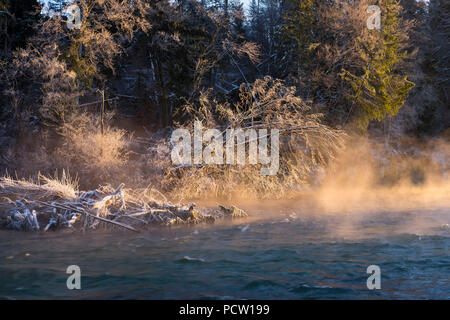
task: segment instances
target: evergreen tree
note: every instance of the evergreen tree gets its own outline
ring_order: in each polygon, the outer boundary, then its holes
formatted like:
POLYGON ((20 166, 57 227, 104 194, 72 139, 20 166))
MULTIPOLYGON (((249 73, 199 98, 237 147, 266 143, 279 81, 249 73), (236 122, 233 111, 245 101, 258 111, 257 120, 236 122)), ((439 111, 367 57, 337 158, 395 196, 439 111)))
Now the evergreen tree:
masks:
POLYGON ((297 72, 297 76, 299 79, 299 87, 301 84, 301 79, 310 67, 312 61, 312 57, 310 51, 314 38, 315 16, 316 0, 288 0, 288 4, 290 8, 285 15, 285 25, 284 29, 286 35, 289 40, 293 41, 294 54, 296 58, 297 72))
POLYGON ((42 6, 40 2, 36 0, 0 0, 0 10, 7 12, 13 17, 9 22, 7 31, 8 33, 8 40, 9 42, 8 46, 11 51, 19 47, 25 47, 27 39, 35 33, 34 28, 39 18, 39 13, 42 6))
POLYGON ((0 10, 3 11, 7 10, 8 8, 9 0, 0 0, 0 10))
POLYGON ((233 10, 232 17, 233 15, 232 22, 232 26, 233 32, 236 36, 237 37, 239 42, 245 40, 246 38, 246 31, 244 23, 245 23, 245 15, 243 6, 242 2, 238 1, 238 2, 232 4, 232 12, 233 10))
POLYGON ((250 39, 255 42, 261 45, 261 47, 266 48, 267 46, 266 36, 265 35, 266 31, 264 9, 264 7, 261 0, 252 0, 250 4, 249 10, 250 22, 250 39))
POLYGON ((382 0, 378 3, 382 11, 382 30, 369 30, 369 36, 359 42, 358 50, 367 65, 362 75, 355 75, 345 70, 343 73, 344 78, 351 84, 352 92, 349 99, 360 107, 357 114, 357 123, 362 129, 366 129, 371 120, 376 120, 380 121, 386 117, 394 116, 404 104, 410 90, 414 87, 414 83, 408 80, 398 67, 406 56, 405 44, 408 38, 401 28, 400 7, 396 0, 382 0))
POLYGON ((428 91, 416 93, 418 99, 414 99, 414 102, 419 104, 423 107, 419 111, 420 124, 418 130, 420 134, 435 134, 450 127, 450 53, 450 2, 441 0, 431 0, 426 8, 421 11, 415 10, 423 15, 423 29, 420 34, 421 38, 418 44, 420 51, 423 56, 420 68, 423 73, 419 80, 424 83, 423 87, 428 91))
POLYGON ((0 52, 5 53, 8 51, 8 37, 9 39, 8 32, 8 23, 12 16, 11 15, 8 10, 9 0, 0 0, 0 52))
POLYGON ((50 12, 54 12, 61 13, 66 5, 71 2, 64 0, 47 0, 47 7, 50 12))
POLYGON ((450 107, 450 32, 450 2, 443 0, 430 0, 430 25, 432 41, 431 55, 433 60, 433 64, 436 77, 435 78, 436 86, 441 93, 440 98, 443 104, 446 108, 447 118, 450 118, 448 115, 448 111, 450 107))

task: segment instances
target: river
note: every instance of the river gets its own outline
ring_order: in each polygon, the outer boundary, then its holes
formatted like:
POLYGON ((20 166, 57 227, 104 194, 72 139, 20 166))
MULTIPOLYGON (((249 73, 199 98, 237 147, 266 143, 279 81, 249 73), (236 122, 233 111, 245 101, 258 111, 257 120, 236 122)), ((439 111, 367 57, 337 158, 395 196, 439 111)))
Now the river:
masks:
POLYGON ((0 299, 269 299, 450 299, 450 229, 450 211, 444 208, 389 212, 381 211, 355 215, 336 214, 332 215, 298 212, 291 206, 283 209, 259 208, 254 210, 246 208, 253 218, 207 226, 156 228, 138 233, 115 231, 95 231, 84 234, 69 234, 64 232, 44 233, 24 233, 9 231, 0 231, 0 299), (67 277, 66 270, 69 265, 78 265, 81 271, 81 290, 68 290, 66 284, 67 277), (366 285, 368 265, 378 265, 381 271, 381 290, 369 290, 366 285))

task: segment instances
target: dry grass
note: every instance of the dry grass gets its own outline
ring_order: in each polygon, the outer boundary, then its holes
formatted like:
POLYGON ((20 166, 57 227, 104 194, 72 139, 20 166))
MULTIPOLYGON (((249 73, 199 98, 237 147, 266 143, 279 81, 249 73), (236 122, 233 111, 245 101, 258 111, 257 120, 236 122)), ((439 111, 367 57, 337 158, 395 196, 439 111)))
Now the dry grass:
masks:
POLYGON ((0 177, 0 195, 3 199, 7 198, 11 201, 22 199, 35 200, 39 200, 55 198, 70 200, 77 197, 78 182, 77 179, 71 177, 64 170, 59 178, 57 172, 54 177, 47 177, 39 173, 37 183, 30 180, 20 179, 15 179, 9 176, 0 177))
MULTIPOLYGON (((59 154, 70 164, 76 162, 87 169, 92 169, 106 170, 117 169, 125 163, 128 155, 126 150, 131 138, 127 135, 126 131, 110 127, 109 125, 105 125, 103 135, 101 131, 100 118, 83 113, 73 116, 70 122, 64 124, 61 129, 61 133, 64 138, 63 146, 59 149, 59 154)), ((108 115, 106 123, 108 123, 112 115, 108 115)))
POLYGON ((185 114, 191 115, 192 120, 201 120, 205 128, 219 128, 223 130, 228 128, 257 129, 278 129, 280 133, 280 166, 277 175, 263 176, 260 171, 262 165, 214 165, 191 167, 184 167, 169 171, 166 178, 169 186, 175 190, 175 194, 181 199, 200 197, 243 197, 247 198, 264 197, 279 198, 294 190, 314 183, 315 177, 328 162, 334 159, 336 155, 343 147, 346 136, 344 132, 330 127, 322 123, 322 115, 312 111, 312 107, 295 94, 295 88, 285 86, 282 81, 268 77, 256 80, 252 85, 247 86, 243 84, 240 89, 239 101, 231 106, 228 102, 222 103, 210 97, 206 91, 196 102, 187 104, 184 109, 185 114))

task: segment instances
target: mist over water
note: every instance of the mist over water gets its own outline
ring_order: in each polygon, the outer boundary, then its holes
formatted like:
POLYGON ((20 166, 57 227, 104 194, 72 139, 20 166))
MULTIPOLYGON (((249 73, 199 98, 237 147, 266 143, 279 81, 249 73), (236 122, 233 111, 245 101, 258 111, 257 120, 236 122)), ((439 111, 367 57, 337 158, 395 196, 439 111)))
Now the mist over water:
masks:
POLYGON ((450 286, 448 275, 450 267, 449 244, 449 210, 437 210, 406 212, 381 212, 356 219, 343 215, 302 214, 293 206, 275 206, 253 207, 259 218, 247 221, 209 226, 152 230, 139 234, 121 233, 90 233, 78 236, 61 234, 22 234, 18 238, 16 232, 1 232, 0 297, 8 299, 27 298, 120 298, 243 299, 287 299, 310 298, 314 299, 449 298, 450 286), (366 286, 366 267, 374 264, 381 267, 382 290, 369 291, 366 286), (73 264, 80 266, 82 275, 81 290, 66 290, 66 267, 73 264), (16 237, 14 246, 7 240, 16 237))
POLYGON ((0 227, 31 232, 0 231, 0 299, 450 299, 450 193, 449 32, 450 10, 447 1, 282 1, 272 0, 202 1, 36 0, 43 6, 39 15, 34 1, 1 0, 2 47, 0 57, 0 166, 5 177, 0 180, 0 227), (236 206, 249 214, 247 219, 221 209, 224 220, 201 216, 202 210, 217 209, 217 205, 236 206), (81 269, 81 290, 69 290, 67 268, 75 265, 81 269), (369 265, 381 269, 381 290, 370 290, 367 285, 369 265), (178 144, 170 136, 185 131, 184 147, 175 159, 171 156, 178 144), (236 150, 221 138, 232 130, 248 134, 236 136, 236 150))
POLYGON ((81 235, 59 233, 49 234, 21 234, 4 231, 0 232, 0 298, 7 299, 33 298, 121 299, 125 298, 150 299, 360 299, 400 298, 405 299, 450 299, 450 282, 448 276, 450 269, 450 213, 447 207, 405 209, 381 208, 375 210, 331 211, 323 212, 313 205, 300 201, 263 201, 256 204, 248 202, 241 206, 251 214, 250 219, 222 223, 212 226, 183 227, 167 229, 156 228, 138 234, 122 232, 91 232, 81 235), (81 290, 67 290, 65 268, 74 264, 81 267, 81 290), (366 283, 368 276, 366 270, 369 265, 378 265, 381 269, 381 290, 367 290, 366 283), (9 240, 14 237, 14 246, 9 240))
MULTIPOLYGON (((355 149, 336 161, 323 176, 320 185, 301 192, 287 200, 258 200, 232 199, 227 202, 237 205, 248 212, 249 219, 223 222, 210 226, 203 225, 187 227, 156 228, 136 234, 118 231, 94 231, 83 234, 50 233, 36 234, 0 231, 0 299, 41 298, 121 299, 126 298, 149 299, 450 299, 450 293, 450 186, 446 173, 448 162, 445 148, 439 148, 444 160, 444 165, 435 166, 425 161, 404 157, 408 169, 413 175, 398 176, 394 183, 380 183, 381 172, 377 162, 368 161, 362 149, 355 149), (70 265, 78 265, 81 269, 81 290, 68 290, 66 268, 70 265), (365 284, 369 275, 366 271, 371 264, 381 268, 381 290, 369 290, 365 284), (416 166, 421 170, 409 170, 416 166)), ((215 200, 205 200, 197 205, 217 205, 215 200)))

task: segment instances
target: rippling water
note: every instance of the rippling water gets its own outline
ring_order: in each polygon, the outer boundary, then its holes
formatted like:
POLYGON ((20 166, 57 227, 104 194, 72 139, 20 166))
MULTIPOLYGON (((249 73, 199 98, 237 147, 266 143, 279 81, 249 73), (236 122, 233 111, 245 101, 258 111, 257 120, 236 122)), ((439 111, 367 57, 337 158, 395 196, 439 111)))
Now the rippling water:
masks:
POLYGON ((280 299, 376 299, 394 298, 411 299, 450 299, 450 231, 446 224, 450 223, 450 210, 406 212, 379 212, 356 217, 341 215, 306 215, 287 209, 272 215, 238 222, 209 226, 155 229, 136 234, 125 232, 95 232, 79 235, 61 233, 31 234, 0 231, 0 299, 13 299, 78 298, 85 299, 280 299), (381 290, 368 290, 366 286, 367 275, 366 270, 369 265, 378 265, 381 269, 381 290), (68 290, 66 268, 70 265, 78 265, 81 269, 81 290, 68 290))

